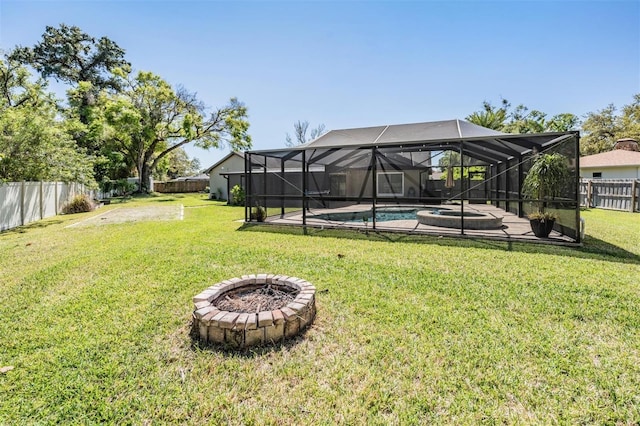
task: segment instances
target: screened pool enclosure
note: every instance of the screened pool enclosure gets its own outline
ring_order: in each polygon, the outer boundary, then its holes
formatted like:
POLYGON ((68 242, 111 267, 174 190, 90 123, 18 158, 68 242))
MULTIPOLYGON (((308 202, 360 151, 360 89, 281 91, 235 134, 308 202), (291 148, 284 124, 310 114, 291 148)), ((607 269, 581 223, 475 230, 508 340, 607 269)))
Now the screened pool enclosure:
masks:
POLYGON ((352 228, 373 231, 462 236, 514 240, 535 240, 526 216, 537 209, 539 200, 524 199, 521 185, 538 153, 560 153, 566 157, 571 172, 560 195, 545 203, 545 209, 557 216, 553 232, 545 241, 555 243, 580 244, 580 213, 578 201, 578 132, 527 134, 505 134, 459 120, 444 121, 339 130, 331 131, 311 142, 291 148, 247 152, 245 156, 245 222, 256 221, 256 209, 262 206, 266 211, 265 223, 311 227, 352 228))

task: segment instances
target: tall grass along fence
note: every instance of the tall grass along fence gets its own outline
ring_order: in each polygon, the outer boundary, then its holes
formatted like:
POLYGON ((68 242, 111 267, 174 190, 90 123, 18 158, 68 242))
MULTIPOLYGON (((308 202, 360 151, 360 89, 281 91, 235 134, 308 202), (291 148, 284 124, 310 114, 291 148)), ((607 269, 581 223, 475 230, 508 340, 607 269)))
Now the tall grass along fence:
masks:
POLYGON ((57 215, 66 203, 70 201, 76 195, 88 192, 83 184, 75 183, 49 182, 23 182, 0 183, 0 232, 5 230, 57 215))
POLYGON ((200 180, 185 180, 181 181, 154 182, 154 191, 161 193, 179 193, 200 192, 205 190, 209 183, 208 181, 200 180))
POLYGON ((634 212, 640 212, 640 179, 581 179, 580 184, 580 206, 634 212))

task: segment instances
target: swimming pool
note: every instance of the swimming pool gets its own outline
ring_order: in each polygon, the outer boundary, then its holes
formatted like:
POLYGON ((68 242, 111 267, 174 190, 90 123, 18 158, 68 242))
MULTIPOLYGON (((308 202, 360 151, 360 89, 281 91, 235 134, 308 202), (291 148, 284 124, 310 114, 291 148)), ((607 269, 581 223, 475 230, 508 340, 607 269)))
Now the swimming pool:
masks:
MULTIPOLYGON (((406 207, 397 206, 399 207, 385 207, 376 209, 376 222, 380 222, 398 220, 417 220, 416 212, 421 211, 430 211, 443 210, 442 208, 406 207)), ((372 210, 367 210, 363 211, 349 211, 325 213, 315 215, 308 217, 311 219, 317 219, 341 222, 360 222, 367 221, 369 222, 373 220, 373 214, 372 210)))

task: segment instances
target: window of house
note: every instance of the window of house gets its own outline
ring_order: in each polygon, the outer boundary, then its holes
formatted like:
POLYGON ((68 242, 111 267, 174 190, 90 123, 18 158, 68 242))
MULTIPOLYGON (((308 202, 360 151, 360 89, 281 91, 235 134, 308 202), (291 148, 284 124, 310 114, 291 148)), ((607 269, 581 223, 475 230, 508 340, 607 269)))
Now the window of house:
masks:
POLYGON ((346 174, 330 174, 330 196, 346 196, 346 174))
POLYGON ((596 178, 602 178, 602 173, 600 172, 593 172, 593 176, 591 177, 596 178))
POLYGON ((404 196, 404 173, 400 172, 378 172, 377 175, 377 195, 382 197, 387 196, 404 196))

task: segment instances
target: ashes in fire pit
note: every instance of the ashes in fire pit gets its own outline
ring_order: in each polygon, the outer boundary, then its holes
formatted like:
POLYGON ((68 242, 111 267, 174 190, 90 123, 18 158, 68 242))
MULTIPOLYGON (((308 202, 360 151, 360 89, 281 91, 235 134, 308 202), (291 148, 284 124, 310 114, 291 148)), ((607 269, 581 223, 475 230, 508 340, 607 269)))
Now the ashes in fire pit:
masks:
POLYGON ((282 275, 264 274, 244 276, 223 281, 212 286, 193 298, 194 305, 193 326, 202 341, 209 343, 222 343, 237 347, 245 347, 275 342, 294 336, 303 330, 313 321, 316 312, 315 303, 315 287, 306 281, 299 278, 282 275))

